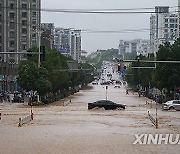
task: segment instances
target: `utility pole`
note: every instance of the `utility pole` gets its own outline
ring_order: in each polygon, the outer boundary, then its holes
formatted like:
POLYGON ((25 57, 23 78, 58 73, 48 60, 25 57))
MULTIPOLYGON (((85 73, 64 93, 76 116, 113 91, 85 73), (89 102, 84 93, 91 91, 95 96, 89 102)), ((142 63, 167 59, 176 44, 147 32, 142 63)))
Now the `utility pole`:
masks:
POLYGON ((38 61, 38 67, 40 67, 41 63, 41 58, 40 60, 41 56, 40 58, 41 52, 41 48, 40 50, 41 44, 41 31, 39 29, 38 33, 39 45, 38 43, 39 47, 38 61))
POLYGON ((180 0, 178 0, 178 34, 177 34, 179 38, 180 36, 180 0))

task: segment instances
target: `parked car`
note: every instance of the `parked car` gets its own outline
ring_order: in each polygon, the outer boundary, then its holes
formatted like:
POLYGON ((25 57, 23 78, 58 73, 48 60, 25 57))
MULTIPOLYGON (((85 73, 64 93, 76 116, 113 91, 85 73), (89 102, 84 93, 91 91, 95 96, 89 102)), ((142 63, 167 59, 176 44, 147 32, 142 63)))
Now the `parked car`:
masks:
POLYGON ((100 100, 92 103, 88 103, 88 108, 89 110, 95 108, 96 107, 100 108, 104 108, 106 110, 111 110, 120 108, 125 109, 125 105, 119 104, 117 104, 109 100, 100 100))
POLYGON ((180 100, 169 100, 171 101, 167 101, 167 102, 162 104, 162 109, 165 110, 175 110, 173 109, 178 110, 180 110, 180 100))

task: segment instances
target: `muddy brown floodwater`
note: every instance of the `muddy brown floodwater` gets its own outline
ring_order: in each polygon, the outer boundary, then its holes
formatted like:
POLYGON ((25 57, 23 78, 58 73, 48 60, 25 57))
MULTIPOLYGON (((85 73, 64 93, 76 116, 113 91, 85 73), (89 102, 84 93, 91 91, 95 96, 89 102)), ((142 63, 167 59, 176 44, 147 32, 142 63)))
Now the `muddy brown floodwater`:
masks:
POLYGON ((2 118, 0 121, 0 154, 180 154, 180 145, 163 144, 159 145, 151 144, 132 144, 136 139, 134 134, 176 134, 180 133, 180 111, 162 111, 159 104, 158 109, 159 128, 157 129, 152 124, 147 115, 148 109, 154 118, 155 114, 155 104, 153 103, 152 108, 144 102, 151 101, 143 97, 139 97, 135 92, 134 96, 130 91, 128 96, 125 93, 125 87, 115 89, 114 86, 109 86, 107 92, 107 98, 117 103, 126 104, 126 110, 103 110, 101 109, 87 110, 87 103, 106 98, 106 94, 105 87, 98 85, 93 85, 95 86, 84 89, 68 98, 65 98, 65 106, 62 105, 63 100, 59 101, 47 106, 39 107, 33 107, 34 120, 29 123, 22 126, 23 127, 18 127, 18 118, 26 116, 30 114, 30 107, 23 104, 18 104, 0 103, 0 113, 2 113, 2 118), (71 97, 71 102, 68 101, 71 97))

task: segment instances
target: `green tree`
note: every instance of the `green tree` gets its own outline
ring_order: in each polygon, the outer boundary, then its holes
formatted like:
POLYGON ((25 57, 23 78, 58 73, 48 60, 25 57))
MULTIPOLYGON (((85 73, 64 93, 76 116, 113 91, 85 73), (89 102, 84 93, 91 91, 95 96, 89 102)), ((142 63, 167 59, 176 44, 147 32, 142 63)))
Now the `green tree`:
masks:
POLYGON ((32 91, 37 91, 40 95, 44 95, 51 90, 52 87, 50 82, 49 82, 47 78, 48 72, 45 68, 42 67, 38 68, 36 63, 35 63, 32 61, 24 61, 20 66, 18 73, 18 79, 17 79, 20 86, 22 88, 27 91, 34 90, 32 91))
MULTIPOLYGON (((174 90, 175 87, 180 87, 180 66, 179 64, 169 63, 159 63, 158 62, 157 67, 153 74, 153 83, 156 84, 154 85, 160 89, 161 89, 165 88, 169 90, 167 91, 174 90)), ((157 54, 157 60, 160 61, 180 61, 180 39, 177 39, 174 44, 166 43, 163 45, 161 45, 157 54)))

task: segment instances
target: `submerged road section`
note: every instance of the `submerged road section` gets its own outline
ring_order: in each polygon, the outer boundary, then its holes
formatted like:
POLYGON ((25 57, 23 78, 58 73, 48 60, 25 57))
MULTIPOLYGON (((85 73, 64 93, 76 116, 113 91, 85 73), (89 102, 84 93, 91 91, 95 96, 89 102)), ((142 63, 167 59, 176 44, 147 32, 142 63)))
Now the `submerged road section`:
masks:
POLYGON ((166 154, 164 153, 173 154, 177 154, 180 152, 180 148, 179 144, 171 144, 163 140, 156 145, 156 141, 149 144, 146 141, 146 136, 160 134, 166 135, 167 134, 176 134, 180 133, 180 111, 162 111, 160 105, 158 105, 158 118, 159 126, 157 130, 148 117, 148 110, 154 118, 155 114, 155 103, 152 101, 152 106, 145 103, 151 101, 144 97, 138 97, 137 93, 132 94, 130 90, 128 95, 126 95, 126 87, 122 86, 119 88, 114 88, 114 85, 109 85, 106 92, 106 85, 94 85, 90 84, 89 86, 75 94, 65 99, 65 106, 62 106, 62 101, 56 102, 47 106, 37 107, 33 107, 34 120, 29 123, 22 126, 23 127, 18 127, 18 119, 30 114, 30 107, 23 104, 17 104, 1 103, 0 106, 1 117, 0 124, 0 154, 46 154, 125 154, 166 154), (107 110, 99 109, 87 110, 87 104, 102 99, 106 99, 110 100, 120 104, 126 104, 126 110, 107 110))

